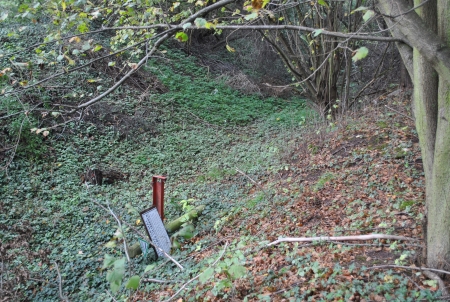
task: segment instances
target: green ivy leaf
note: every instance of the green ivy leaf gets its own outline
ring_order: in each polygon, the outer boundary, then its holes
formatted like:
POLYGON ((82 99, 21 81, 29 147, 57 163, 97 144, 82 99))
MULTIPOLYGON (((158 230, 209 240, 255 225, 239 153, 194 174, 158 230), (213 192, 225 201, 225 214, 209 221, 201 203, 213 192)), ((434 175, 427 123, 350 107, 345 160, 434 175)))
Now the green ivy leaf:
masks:
POLYGON ((362 48, 357 49, 353 56, 352 60, 355 62, 356 62, 364 58, 368 55, 369 50, 365 47, 360 47, 362 48))
POLYGON ((211 267, 210 267, 204 271, 200 276, 199 279, 201 283, 205 283, 212 277, 214 273, 214 269, 211 267))
POLYGON ((140 277, 136 275, 130 278, 125 287, 128 289, 132 289, 136 290, 138 288, 140 281, 140 277))
POLYGON ((80 24, 77 28, 78 31, 82 33, 88 32, 89 30, 89 28, 87 24, 83 22, 83 23, 80 24))

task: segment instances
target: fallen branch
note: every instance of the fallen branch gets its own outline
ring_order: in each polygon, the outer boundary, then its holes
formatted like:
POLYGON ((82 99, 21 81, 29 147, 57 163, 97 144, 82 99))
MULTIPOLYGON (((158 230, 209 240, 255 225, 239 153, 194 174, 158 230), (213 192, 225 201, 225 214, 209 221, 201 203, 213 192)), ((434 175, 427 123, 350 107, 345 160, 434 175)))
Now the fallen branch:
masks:
POLYGON ((450 272, 442 270, 429 268, 425 267, 405 266, 393 265, 392 265, 382 265, 378 266, 369 267, 366 269, 370 269, 389 268, 398 268, 414 270, 427 271, 450 275, 450 272))
POLYGON ((393 268, 397 268, 415 270, 419 270, 424 272, 422 273, 430 279, 437 281, 438 284, 443 296, 447 296, 449 294, 446 288, 445 284, 441 278, 436 274, 434 272, 443 274, 447 274, 450 275, 450 272, 442 270, 423 267, 406 266, 392 265, 380 265, 382 266, 377 266, 369 267, 366 269, 393 268))
POLYGON ((158 283, 175 283, 178 281, 162 280, 150 278, 145 278, 141 280, 141 282, 146 283, 153 283, 151 282, 158 283))
MULTIPOLYGON (((200 274, 201 276, 203 272, 202 272, 184 284, 176 293, 166 300, 164 300, 164 302, 168 302, 174 299, 186 286, 200 277, 200 274)), ((228 246, 228 242, 226 242, 225 246, 221 254, 220 255, 208 268, 213 267, 215 266, 217 262, 221 259, 225 252, 228 246)))
POLYGON ((58 276, 58 280, 59 296, 63 301, 67 302, 69 301, 67 297, 63 295, 62 286, 62 280, 58 265, 56 261, 54 262, 57 272, 58 276))
POLYGON ((443 296, 447 296, 448 294, 448 292, 445 285, 444 281, 436 274, 428 270, 426 271, 424 271, 423 274, 429 278, 429 279, 437 281, 438 284, 443 296))
POLYGON ((356 241, 361 241, 379 239, 403 240, 412 241, 419 241, 420 239, 411 238, 407 237, 393 235, 377 234, 370 234, 368 235, 345 236, 331 237, 324 236, 318 237, 307 237, 293 238, 291 237, 281 238, 268 244, 267 246, 270 246, 278 244, 282 242, 304 242, 325 241, 345 241, 349 240, 356 241))
POLYGON ((125 252, 126 256, 128 262, 130 262, 130 257, 128 251, 128 249, 125 236, 120 219, 115 214, 110 207, 108 203, 107 206, 107 208, 105 207, 97 201, 96 200, 92 200, 93 204, 94 203, 106 211, 109 211, 110 213, 114 218, 118 224, 121 231, 123 235, 124 247, 125 252))

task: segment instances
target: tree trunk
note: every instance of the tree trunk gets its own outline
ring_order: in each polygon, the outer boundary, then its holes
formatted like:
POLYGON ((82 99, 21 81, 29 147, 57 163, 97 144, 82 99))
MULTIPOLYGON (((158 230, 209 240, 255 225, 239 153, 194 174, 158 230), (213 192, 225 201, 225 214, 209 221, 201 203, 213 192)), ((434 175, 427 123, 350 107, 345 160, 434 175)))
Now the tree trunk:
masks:
MULTIPOLYGON (((392 33, 396 37, 403 35, 414 49, 413 81, 415 88, 414 96, 416 121, 422 153, 426 180, 427 228, 427 265, 432 268, 443 269, 450 269, 450 170, 448 166, 450 162, 450 53, 449 47, 450 37, 450 5, 448 0, 431 1, 420 8, 418 12, 423 19, 415 12, 411 12, 405 0, 378 0, 377 6, 386 18, 387 22, 397 23, 392 33), (436 75, 426 66, 432 66, 438 77, 439 82, 437 86, 434 81, 436 75), (433 18, 438 22, 437 32, 431 22, 433 18), (437 9, 437 19, 434 15, 433 9, 437 9)), ((416 6, 424 1, 415 1, 416 6)))
MULTIPOLYGON (((428 266, 435 268, 450 269, 450 170, 448 166, 450 162, 450 97, 449 78, 445 78, 441 76, 439 80, 437 120, 436 136, 431 191, 430 197, 427 194, 428 224, 428 233, 427 244, 428 248, 427 262, 428 266)), ((448 0, 438 0, 437 4, 438 14, 438 34, 442 41, 448 45, 449 41, 450 25, 450 5, 448 0)), ((427 183, 427 189, 431 187, 427 183)))
MULTIPOLYGON (((430 205, 428 201, 433 200, 432 193, 434 152, 436 136, 437 118, 437 102, 438 76, 434 69, 425 59, 415 47, 413 53, 414 75, 414 95, 413 99, 414 105, 414 113, 421 149, 426 182, 427 213, 430 205)), ((437 32, 437 6, 435 2, 430 2, 415 11, 421 17, 423 21, 433 32, 437 32)), ((415 7, 420 4, 421 0, 414 0, 415 7)), ((427 258, 425 249, 423 257, 427 258)), ((427 229, 427 224, 423 224, 427 229)), ((424 234, 428 233, 424 229, 424 234)))

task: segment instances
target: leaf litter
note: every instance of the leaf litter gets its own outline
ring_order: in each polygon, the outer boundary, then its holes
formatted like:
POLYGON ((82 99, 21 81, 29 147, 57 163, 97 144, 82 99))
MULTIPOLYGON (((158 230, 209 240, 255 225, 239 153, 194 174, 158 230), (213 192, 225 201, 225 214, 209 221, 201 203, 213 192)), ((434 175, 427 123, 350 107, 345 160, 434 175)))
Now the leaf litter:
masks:
MULTIPOLYGON (((194 259, 198 263, 216 256, 224 242, 245 242, 239 249, 245 253, 245 277, 232 280, 232 286, 223 288, 220 292, 214 291, 220 281, 229 278, 223 271, 217 270, 211 283, 199 284, 186 288, 178 301, 262 301, 293 301, 297 299, 308 301, 374 301, 435 299, 439 294, 436 284, 428 282, 425 276, 412 270, 392 269, 370 270, 365 268, 379 265, 394 264, 414 266, 423 266, 422 251, 423 237, 422 222, 424 210, 424 179, 418 142, 412 121, 383 108, 375 107, 363 116, 355 119, 349 117, 339 122, 335 129, 324 128, 309 130, 296 143, 296 148, 285 153, 284 166, 262 183, 265 193, 261 194, 262 187, 254 185, 248 190, 250 200, 262 196, 257 204, 248 201, 240 204, 239 211, 229 214, 221 229, 216 232, 204 232, 193 238, 193 242, 213 241, 217 243, 214 247, 195 253, 194 259), (283 243, 273 247, 265 247, 267 243, 281 237, 299 237, 361 235, 372 233, 392 234, 421 239, 419 243, 413 244, 383 240, 375 240, 364 242, 343 242, 283 243)), ((142 291, 136 294, 133 301, 144 299, 158 300, 173 295, 182 284, 162 285, 150 293, 142 291)), ((406 101, 398 104, 398 111, 406 107, 406 101)))

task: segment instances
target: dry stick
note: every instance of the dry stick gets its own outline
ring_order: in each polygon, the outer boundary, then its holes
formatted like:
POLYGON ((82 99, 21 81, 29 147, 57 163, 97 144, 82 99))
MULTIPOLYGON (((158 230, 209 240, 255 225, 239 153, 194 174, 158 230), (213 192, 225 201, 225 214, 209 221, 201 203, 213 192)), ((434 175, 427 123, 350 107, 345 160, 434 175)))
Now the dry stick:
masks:
POLYGON ((435 269, 423 267, 400 266, 398 266, 400 265, 383 265, 379 266, 375 266, 366 268, 368 269, 389 268, 398 268, 423 271, 423 274, 429 278, 438 282, 440 290, 441 290, 443 296, 447 296, 448 292, 443 281, 439 276, 434 273, 433 272, 450 275, 450 272, 442 270, 435 269))
POLYGON ((246 174, 237 168, 235 168, 235 170, 247 178, 261 189, 265 195, 268 201, 270 200, 269 196, 268 195, 264 189, 261 185, 251 178, 246 174))
POLYGON ((385 104, 386 109, 387 107, 388 109, 393 111, 401 115, 410 119, 414 121, 414 118, 409 116, 394 109, 386 105, 385 104))
POLYGON ((118 302, 117 301, 111 293, 107 290, 106 289, 106 293, 112 298, 114 302, 118 302))
POLYGON ((278 244, 282 242, 303 242, 324 241, 345 241, 350 240, 357 241, 361 241, 377 239, 405 240, 412 241, 421 241, 418 239, 401 236, 392 235, 378 234, 371 234, 369 235, 343 236, 333 237, 324 236, 316 237, 305 237, 295 238, 291 237, 281 238, 268 244, 267 246, 270 246, 278 244))
POLYGON ((128 252, 127 244, 126 243, 126 239, 121 223, 119 219, 112 210, 109 206, 109 203, 107 206, 107 208, 106 208, 98 202, 94 200, 92 200, 92 201, 106 211, 107 209, 115 219, 118 224, 123 236, 124 242, 124 248, 126 256, 128 262, 130 262, 130 258, 128 252))
POLYGON ((122 225, 119 218, 117 217, 108 204, 107 207, 111 214, 115 219, 117 222, 122 233, 124 244, 124 249, 126 256, 128 262, 130 262, 130 258, 128 253, 128 249, 126 241, 126 237, 123 230, 122 225))
MULTIPOLYGON (((187 282, 173 295, 168 299, 166 300, 164 300, 164 302, 168 302, 170 301, 178 295, 186 286, 200 277, 200 274, 201 276, 203 272, 191 279, 187 282)), ((228 242, 226 242, 225 246, 222 252, 215 262, 211 264, 208 268, 214 267, 217 262, 221 259, 225 252, 227 248, 228 244, 228 242)))
POLYGON ((62 288, 62 281, 61 276, 57 262, 56 261, 54 262, 57 272, 58 276, 58 280, 59 294, 60 298, 64 301, 69 301, 67 297, 63 295, 62 288))
POLYGON ((418 267, 408 266, 390 265, 381 265, 379 266, 367 267, 367 269, 371 269, 390 268, 400 268, 414 270, 427 271, 450 275, 450 272, 442 270, 429 268, 425 267, 418 267))
POLYGON ((141 282, 145 282, 148 283, 152 282, 157 283, 176 283, 177 281, 162 280, 150 278, 144 278, 146 279, 142 279, 141 282))

